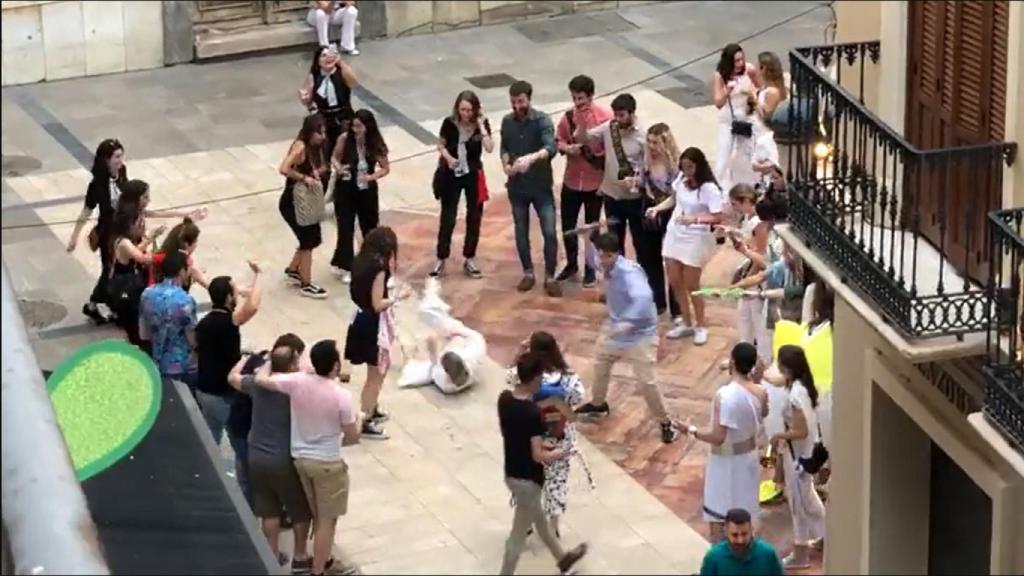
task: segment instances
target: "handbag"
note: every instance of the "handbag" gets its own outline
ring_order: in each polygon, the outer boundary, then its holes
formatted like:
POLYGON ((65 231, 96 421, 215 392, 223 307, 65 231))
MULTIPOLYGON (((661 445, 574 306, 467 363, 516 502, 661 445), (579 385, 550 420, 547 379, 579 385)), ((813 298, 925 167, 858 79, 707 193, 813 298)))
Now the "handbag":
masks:
POLYGON ((829 459, 829 452, 821 440, 822 436, 820 426, 818 423, 819 440, 814 444, 810 458, 797 458, 791 441, 787 441, 793 458, 805 472, 811 475, 817 474, 829 459))
POLYGON ((321 222, 325 212, 325 197, 322 183, 318 180, 310 185, 303 181, 296 182, 293 189, 294 204, 296 224, 300 226, 310 226, 321 222))
POLYGON ((732 135, 735 136, 750 138, 753 136, 753 122, 742 120, 736 120, 732 103, 731 98, 727 98, 731 117, 732 117, 731 130, 732 135))
POLYGON ((444 162, 444 158, 439 158, 438 165, 435 170, 432 181, 432 187, 433 195, 436 200, 440 200, 447 184, 448 174, 450 172, 444 162))
POLYGON ((481 167, 477 172, 477 198, 478 204, 483 204, 489 200, 489 190, 487 186, 486 177, 484 169, 481 167))
MULTIPOLYGON (((584 143, 581 147, 581 156, 586 162, 596 169, 604 171, 605 161, 604 155, 599 155, 594 153, 588 144, 584 143)), ((573 110, 566 111, 566 117, 569 130, 570 136, 575 133, 575 127, 574 114, 573 110)))

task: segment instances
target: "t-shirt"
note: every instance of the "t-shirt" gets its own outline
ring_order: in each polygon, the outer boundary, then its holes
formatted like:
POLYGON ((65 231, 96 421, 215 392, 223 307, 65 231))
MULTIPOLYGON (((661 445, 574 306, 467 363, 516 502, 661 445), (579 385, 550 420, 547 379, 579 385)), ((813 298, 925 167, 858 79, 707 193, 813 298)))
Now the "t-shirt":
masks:
POLYGON ((286 394, 255 385, 252 376, 244 376, 241 389, 245 393, 238 396, 251 399, 251 424, 248 433, 249 454, 251 458, 259 458, 274 463, 291 463, 291 426, 290 399, 286 394))
POLYGON ((539 485, 544 485, 544 467, 533 459, 531 443, 533 437, 543 437, 546 431, 539 407, 531 400, 521 400, 515 397, 511 391, 505 390, 498 397, 498 411, 501 431, 503 437, 505 472, 506 477, 533 481, 539 485))
POLYGON ((204 393, 220 396, 228 395, 233 390, 226 380, 232 368, 241 358, 241 340, 239 327, 235 325, 231 311, 215 308, 200 321, 196 328, 197 353, 198 357, 198 375, 197 388, 204 393))
POLYGON ((148 288, 141 294, 140 311, 142 333, 151 340, 153 357, 162 376, 181 376, 195 371, 191 346, 188 341, 187 331, 195 328, 197 324, 196 305, 194 298, 170 280, 165 280, 159 284, 148 288))
POLYGON ((700 572, 701 576, 782 576, 784 572, 781 563, 775 550, 770 544, 758 538, 754 538, 747 553, 741 558, 737 557, 733 552, 728 541, 721 541, 710 548, 704 558, 700 572))
POLYGON ((271 378, 278 391, 290 397, 291 456, 295 458, 304 458, 321 461, 334 462, 341 460, 342 427, 356 423, 356 418, 351 393, 343 388, 334 380, 305 372, 274 374, 271 378))
POLYGON ((677 223, 677 218, 682 215, 697 216, 704 214, 721 214, 723 207, 723 199, 721 189, 714 182, 705 182, 696 190, 689 187, 685 175, 680 172, 672 186, 676 195, 676 204, 671 218, 668 225, 667 234, 672 234, 681 239, 696 240, 712 234, 712 226, 705 224, 693 224, 685 225, 677 223))

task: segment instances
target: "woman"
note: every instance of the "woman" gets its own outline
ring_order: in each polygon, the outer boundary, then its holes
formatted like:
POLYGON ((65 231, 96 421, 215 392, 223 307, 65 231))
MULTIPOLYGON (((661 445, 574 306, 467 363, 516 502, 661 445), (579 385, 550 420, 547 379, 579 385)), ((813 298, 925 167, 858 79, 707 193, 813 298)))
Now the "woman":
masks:
POLYGON ((200 231, 197 225, 191 219, 186 217, 169 231, 163 242, 159 251, 153 254, 149 280, 149 286, 161 281, 160 267, 166 254, 179 251, 187 255, 188 259, 189 273, 188 279, 183 287, 184 291, 189 291, 193 282, 205 288, 209 288, 209 280, 201 269, 195 267, 192 256, 197 246, 200 231))
POLYGON ((364 108, 355 113, 350 129, 339 137, 333 153, 331 164, 338 176, 334 192, 334 210, 338 230, 335 250, 331 262, 333 269, 346 283, 350 281, 353 255, 355 224, 357 218, 364 239, 379 224, 379 206, 378 181, 389 174, 388 148, 384 141, 372 112, 364 108))
POLYGON ((302 296, 317 299, 325 299, 328 291, 311 282, 312 258, 312 251, 322 243, 320 223, 305 225, 299 225, 296 219, 294 189, 296 183, 301 181, 310 186, 314 185, 318 182, 325 185, 328 177, 328 167, 322 152, 326 136, 324 120, 319 114, 311 114, 304 119, 302 128, 290 148, 279 169, 279 173, 286 177, 285 187, 279 202, 279 210, 282 216, 293 232, 299 244, 285 272, 287 279, 298 284, 302 296))
MULTIPOLYGON (((677 161, 680 155, 678 146, 667 124, 659 123, 649 127, 647 134, 647 147, 641 177, 645 194, 643 200, 644 211, 656 206, 674 194, 672 185, 679 172, 677 161)), ((645 219, 644 234, 641 244, 645 252, 640 257, 640 261, 646 272, 653 291, 658 314, 662 314, 667 307, 672 317, 677 324, 682 321, 679 306, 671 288, 666 289, 666 279, 665 266, 662 256, 663 242, 671 215, 664 211, 656 219, 645 219)))
POLYGON ((446 261, 450 254, 452 234, 456 223, 460 195, 464 193, 466 200, 466 232, 463 249, 464 262, 463 267, 464 273, 471 278, 481 278, 482 274, 474 260, 478 244, 483 211, 484 198, 480 197, 479 185, 483 169, 481 158, 483 152, 491 153, 494 147, 488 119, 483 116, 479 100, 474 92, 467 90, 457 96, 451 116, 445 118, 440 129, 440 135, 437 147, 440 157, 439 164, 435 178, 435 192, 441 203, 441 212, 436 251, 437 261, 429 275, 436 277, 443 275, 446 261))
POLYGON ((67 248, 68 253, 75 251, 82 230, 96 208, 100 209, 96 227, 89 233, 89 241, 93 250, 99 249, 101 262, 101 271, 88 302, 83 305, 82 313, 98 325, 111 321, 110 315, 100 307, 107 305, 107 282, 110 276, 110 268, 113 262, 111 233, 116 206, 121 193, 120 188, 128 181, 124 159, 124 148, 117 139, 106 139, 99 144, 96 150, 91 171, 92 177, 87 189, 84 206, 75 223, 67 248))
POLYGON ((692 295, 700 286, 702 271, 715 252, 716 242, 712 229, 720 222, 723 202, 721 191, 704 154, 698 148, 690 147, 683 152, 679 161, 680 172, 672 184, 673 194, 657 205, 648 209, 646 215, 650 219, 657 219, 662 212, 672 211, 672 216, 667 226, 662 252, 669 278, 669 282, 680 308, 681 319, 665 336, 674 339, 693 335, 695 345, 705 345, 708 335, 703 299, 692 295))
POLYGON ((820 433, 816 411, 818 404, 818 395, 812 374, 803 350, 799 346, 787 345, 779 349, 778 368, 784 378, 788 394, 788 401, 783 412, 785 431, 774 435, 771 439, 775 452, 782 454, 785 489, 793 522, 794 548, 792 553, 783 560, 783 567, 792 571, 810 567, 810 557, 811 543, 825 537, 825 508, 815 489, 813 476, 802 469, 799 460, 811 458, 815 443, 819 441, 820 433))
POLYGON ((342 61, 336 50, 332 47, 321 46, 314 53, 309 73, 299 91, 300 100, 311 113, 318 113, 323 117, 327 131, 327 137, 324 147, 324 158, 330 158, 339 136, 346 131, 354 113, 351 101, 351 91, 359 84, 352 68, 342 61))
POLYGON ((138 213, 130 211, 120 211, 115 215, 112 227, 110 252, 112 256, 110 278, 108 285, 108 302, 112 310, 116 315, 116 324, 126 332, 129 342, 138 346, 143 346, 139 331, 139 308, 141 295, 146 285, 146 271, 152 264, 152 258, 149 250, 159 235, 163 233, 164 227, 160 226, 148 235, 144 234, 141 228, 142 219, 138 213))
POLYGON ((734 134, 734 122, 752 123, 756 105, 755 95, 759 82, 756 69, 751 64, 746 62, 743 50, 738 44, 729 44, 723 50, 712 80, 714 105, 719 109, 719 121, 714 174, 728 187, 731 182, 727 170, 737 144, 750 145, 753 134, 734 134))
POLYGON ((381 336, 393 328, 387 316, 393 304, 407 296, 403 290, 393 297, 389 297, 388 281, 395 269, 398 255, 397 237, 392 229, 387 227, 379 227, 370 231, 365 237, 359 253, 353 262, 350 295, 358 310, 348 329, 345 346, 345 359, 355 365, 367 364, 367 379, 361 394, 361 408, 365 417, 362 427, 363 438, 384 439, 389 438, 381 424, 389 417, 377 404, 388 365, 390 338, 381 336))
POLYGON ((207 211, 205 207, 195 209, 190 211, 178 210, 164 210, 156 211, 148 208, 151 201, 150 187, 147 182, 140 180, 131 180, 124 183, 121 187, 121 192, 116 204, 117 212, 130 212, 136 214, 140 220, 139 227, 139 240, 145 234, 146 226, 145 218, 159 218, 163 219, 170 218, 180 219, 187 218, 197 222, 206 217, 207 211))
MULTIPOLYGON (((770 265, 781 256, 781 246, 770 248, 769 236, 775 216, 768 203, 759 203, 757 192, 748 184, 737 184, 730 190, 729 195, 733 213, 742 219, 739 229, 732 229, 727 232, 733 247, 745 258, 733 278, 733 287, 745 279, 767 270, 770 265), (767 218, 763 221, 759 214, 764 214, 767 218)), ((739 340, 757 345, 759 358, 767 364, 771 362, 772 342, 768 333, 763 301, 759 299, 739 299, 738 307, 739 340)))
POLYGON ((772 124, 776 111, 780 110, 779 106, 788 100, 789 94, 785 82, 782 64, 778 56, 773 52, 766 51, 758 54, 759 74, 762 86, 757 96, 759 116, 768 124, 772 124))

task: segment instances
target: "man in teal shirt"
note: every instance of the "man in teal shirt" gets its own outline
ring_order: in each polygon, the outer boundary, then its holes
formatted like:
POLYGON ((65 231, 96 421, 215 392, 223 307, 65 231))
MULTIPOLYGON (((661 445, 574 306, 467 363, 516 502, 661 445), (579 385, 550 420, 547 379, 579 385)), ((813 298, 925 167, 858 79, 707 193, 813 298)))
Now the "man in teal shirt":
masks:
POLYGON ((726 540, 713 545, 704 557, 700 573, 703 576, 781 576, 785 573, 775 550, 772 545, 752 535, 751 515, 745 509, 731 509, 726 514, 726 540))

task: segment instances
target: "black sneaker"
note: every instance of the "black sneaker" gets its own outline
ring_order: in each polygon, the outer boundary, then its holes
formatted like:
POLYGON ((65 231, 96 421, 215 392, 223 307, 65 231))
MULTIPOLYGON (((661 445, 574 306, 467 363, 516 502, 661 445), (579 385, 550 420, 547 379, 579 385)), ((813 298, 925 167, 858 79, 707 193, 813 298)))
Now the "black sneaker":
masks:
POLYGON ((297 284, 301 285, 302 281, 298 271, 290 269, 285 269, 284 273, 287 281, 297 284))
POLYGON ((589 402, 575 409, 575 413, 580 416, 604 417, 609 415, 610 411, 610 407, 606 402, 602 404, 596 404, 589 402))
POLYGON ((378 405, 375 409, 374 412, 370 418, 370 420, 374 422, 381 423, 388 421, 390 418, 390 414, 384 410, 378 405))
POLYGON ((362 438, 378 440, 385 440, 390 438, 379 422, 372 420, 367 420, 363 422, 361 433, 362 438))
POLYGON ((311 574, 312 568, 312 557, 309 557, 303 560, 293 559, 291 563, 291 574, 299 576, 305 576, 311 574))
POLYGON ((303 296, 314 299, 325 299, 328 294, 326 290, 312 283, 301 286, 300 293, 303 296))
POLYGON ((438 260, 433 267, 429 273, 429 277, 439 277, 444 274, 445 264, 445 260, 438 260))
POLYGON ((663 443, 670 444, 679 438, 679 432, 675 425, 670 421, 663 421, 661 424, 661 435, 663 443))
POLYGON ((475 279, 480 279, 483 275, 481 270, 477 266, 473 259, 466 259, 463 266, 464 272, 468 277, 475 279))
POLYGON ((590 288, 595 286, 597 282, 596 271, 592 268, 586 267, 584 273, 583 284, 582 284, 584 288, 590 288))
POLYGON ((82 311, 83 315, 87 316, 94 324, 98 326, 106 324, 110 322, 111 318, 104 314, 95 303, 91 302, 83 305, 82 311))
POLYGON ((558 562, 558 567, 561 574, 568 574, 575 564, 587 554, 588 548, 587 543, 582 543, 577 546, 565 554, 558 562))
POLYGON ((578 274, 578 267, 570 265, 566 265, 561 272, 560 271, 554 279, 558 282, 565 282, 570 280, 574 280, 578 274))

